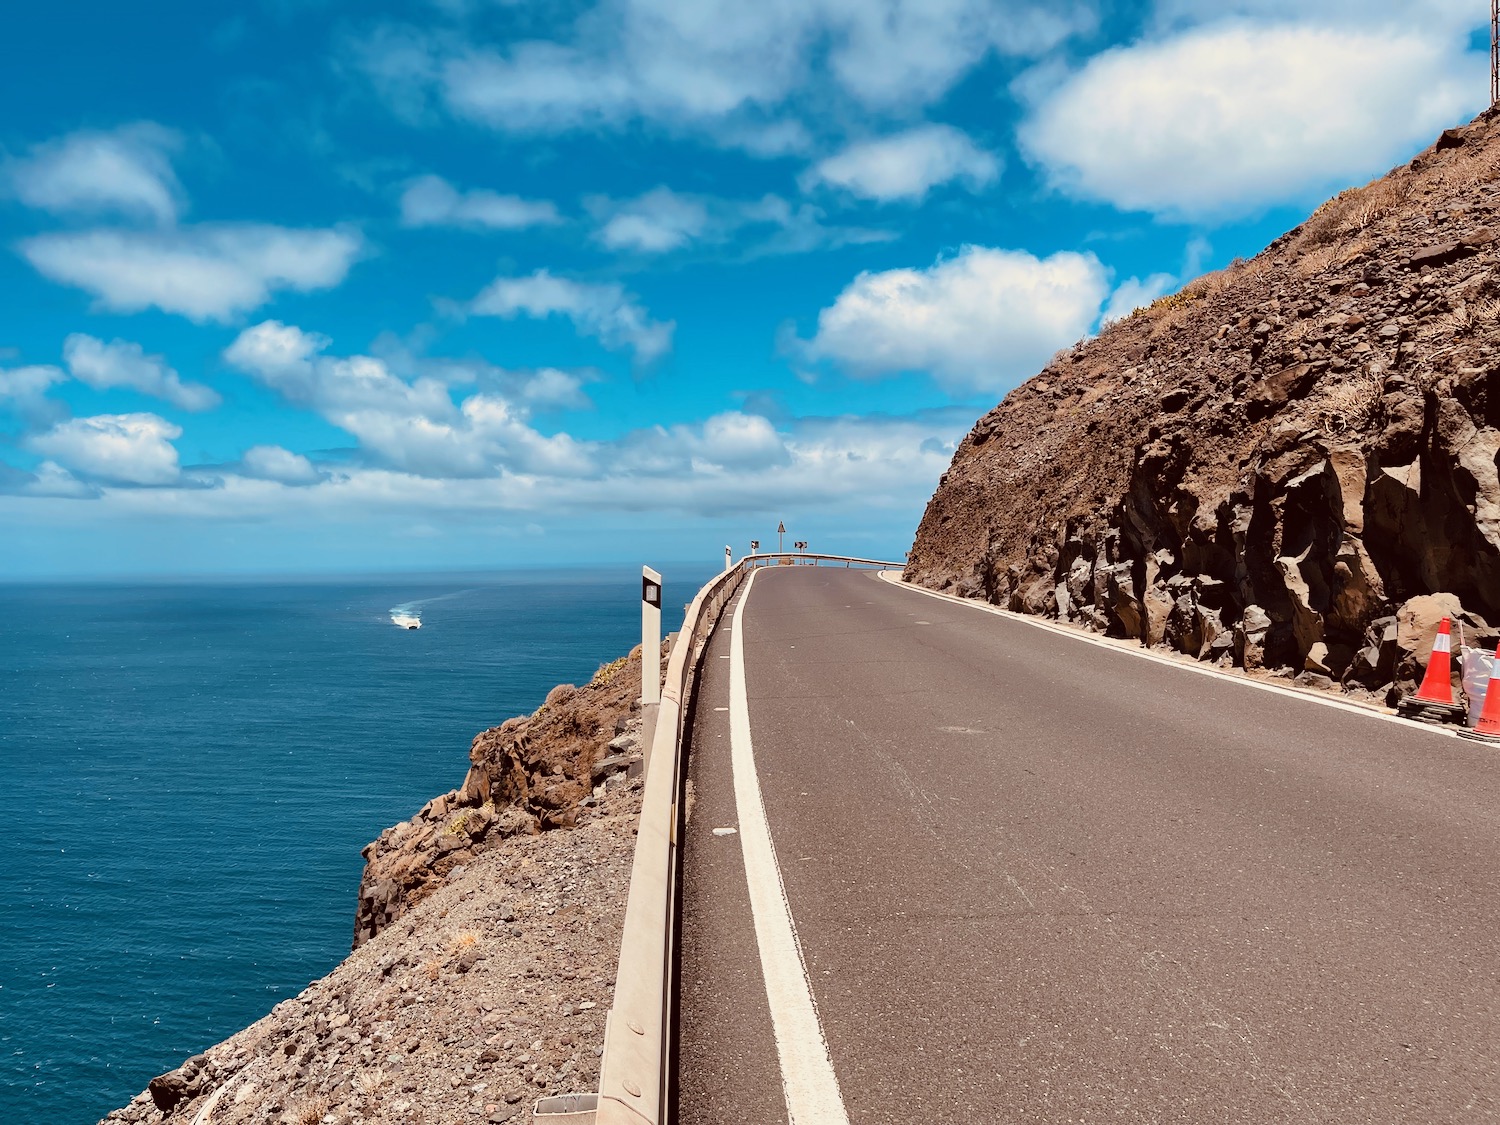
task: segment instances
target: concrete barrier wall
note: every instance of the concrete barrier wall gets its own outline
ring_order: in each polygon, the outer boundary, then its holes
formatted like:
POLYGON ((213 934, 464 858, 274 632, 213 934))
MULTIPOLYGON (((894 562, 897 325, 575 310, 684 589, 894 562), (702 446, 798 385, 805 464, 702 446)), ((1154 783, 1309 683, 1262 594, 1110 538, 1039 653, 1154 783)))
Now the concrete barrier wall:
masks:
POLYGON ((786 560, 901 569, 902 563, 797 552, 749 555, 704 586, 692 600, 670 654, 649 756, 612 1008, 608 1016, 595 1121, 599 1125, 664 1125, 669 1087, 674 1014, 673 991, 676 890, 679 868, 677 835, 685 721, 693 678, 706 641, 751 566, 777 565, 786 560))

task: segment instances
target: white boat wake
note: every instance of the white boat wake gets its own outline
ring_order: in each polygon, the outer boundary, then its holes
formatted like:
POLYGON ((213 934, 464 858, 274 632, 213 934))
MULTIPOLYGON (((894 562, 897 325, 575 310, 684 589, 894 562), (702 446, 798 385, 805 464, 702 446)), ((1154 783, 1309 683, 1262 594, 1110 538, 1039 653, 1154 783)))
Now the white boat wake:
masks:
POLYGON ((389 610, 392 623, 398 627, 415 630, 422 627, 421 616, 422 607, 431 603, 449 600, 473 592, 470 588, 430 597, 401 603, 389 610))

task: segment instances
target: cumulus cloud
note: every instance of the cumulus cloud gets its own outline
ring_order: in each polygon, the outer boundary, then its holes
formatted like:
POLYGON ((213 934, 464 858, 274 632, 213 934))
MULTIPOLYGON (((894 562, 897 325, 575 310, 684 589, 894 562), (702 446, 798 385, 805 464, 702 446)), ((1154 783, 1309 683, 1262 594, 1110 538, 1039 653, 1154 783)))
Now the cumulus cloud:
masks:
POLYGON ((0 406, 29 426, 48 424, 67 413, 65 409, 46 395, 55 384, 66 381, 67 375, 57 367, 48 365, 31 365, 12 369, 0 369, 0 406))
POLYGON ((427 375, 408 381, 395 374, 384 360, 369 356, 336 357, 323 354, 331 345, 330 339, 272 320, 244 330, 225 352, 225 360, 298 405, 308 406, 358 440, 361 451, 376 465, 432 478, 472 478, 492 476, 503 470, 571 474, 588 471, 588 449, 564 434, 545 436, 530 426, 527 403, 483 390, 455 405, 445 380, 427 375))
POLYGON ((998 157, 979 148, 966 133, 947 125, 929 124, 887 137, 858 142, 814 165, 800 180, 805 191, 821 185, 842 189, 858 197, 880 201, 920 201, 932 187, 956 180, 975 192, 994 182, 1001 172, 998 157))
POLYGON ((255 479, 273 481, 292 486, 313 484, 324 478, 308 458, 276 445, 258 445, 250 448, 244 453, 239 467, 242 474, 255 479))
MULTIPOLYGON (((310 484, 288 484, 231 470, 216 474, 213 487, 122 488, 107 484, 98 490, 100 507, 90 519, 160 517, 194 520, 347 521, 400 515, 438 522, 448 517, 517 513, 539 521, 599 522, 645 512, 710 520, 773 513, 816 512, 825 522, 831 513, 895 511, 904 524, 915 517, 973 419, 969 408, 957 408, 898 417, 876 416, 794 418, 779 426, 749 412, 730 411, 696 423, 640 430, 592 447, 587 471, 551 471, 541 461, 528 468, 498 466, 487 476, 441 477, 376 465, 350 464, 310 484)), ((22 515, 18 508, 0 506, 0 518, 22 515)))
POLYGON ((126 485, 162 486, 176 482, 180 476, 177 451, 170 442, 182 434, 181 428, 152 413, 132 413, 72 419, 25 439, 26 448, 52 459, 76 474, 104 482, 126 485))
POLYGON ((202 384, 183 382, 177 372, 167 365, 161 356, 145 354, 140 344, 117 339, 109 343, 85 334, 75 333, 66 337, 63 350, 64 358, 74 378, 98 390, 125 387, 162 399, 188 411, 203 411, 217 406, 222 399, 213 389, 202 384))
POLYGON ((4 172, 17 198, 28 206, 59 214, 120 214, 168 225, 175 221, 184 204, 184 196, 169 159, 182 144, 179 134, 150 122, 140 122, 107 132, 81 131, 34 147, 26 157, 10 162, 4 172))
POLYGON ((676 322, 656 322, 618 283, 582 283, 555 276, 543 268, 527 277, 498 277, 475 298, 470 307, 473 313, 510 319, 519 316, 541 319, 557 314, 570 319, 579 333, 596 338, 608 349, 632 351, 639 363, 651 363, 669 352, 676 322))
POLYGON ((502 48, 386 25, 355 45, 352 58, 391 103, 407 117, 420 116, 434 99, 455 115, 513 133, 625 125, 639 119, 714 129, 716 140, 781 152, 801 140, 781 109, 800 97, 837 97, 864 109, 909 111, 932 103, 990 54, 1037 56, 1093 22, 1092 5, 1079 0, 1061 3, 1023 0, 999 6, 990 0, 776 0, 758 5, 726 0, 599 0, 559 40, 527 40, 502 48))
POLYGON ((798 348, 806 360, 835 362, 857 376, 872 377, 906 371, 927 372, 948 388, 997 392, 1034 373, 1052 354, 1082 337, 1092 326, 1109 291, 1109 273, 1094 255, 1063 251, 1041 259, 1022 251, 966 246, 954 257, 941 258, 929 268, 860 273, 819 316, 817 334, 798 348))
POLYGON ((635 199, 617 204, 609 200, 596 197, 590 201, 590 209, 603 220, 594 237, 608 249, 657 253, 680 248, 702 236, 710 225, 709 208, 702 199, 679 194, 662 185, 635 199))
POLYGON ((1223 217, 1322 195, 1331 187, 1380 172, 1412 148, 1482 106, 1483 60, 1456 41, 1434 36, 1420 26, 1333 29, 1312 24, 1261 25, 1241 22, 1189 30, 1171 37, 1103 52, 1041 96, 1018 133, 1023 150, 1056 188, 1076 197, 1179 218, 1223 217))
POLYGON ((891 240, 896 234, 884 230, 826 224, 821 210, 809 204, 794 205, 772 193, 755 200, 739 200, 676 192, 664 185, 624 201, 596 195, 585 200, 586 208, 599 224, 593 238, 609 249, 644 254, 657 254, 684 249, 692 245, 722 245, 737 237, 745 238, 745 258, 807 252, 815 249, 891 240))
POLYGON ((80 232, 53 232, 22 241, 20 251, 36 270, 52 280, 80 288, 94 295, 98 307, 113 312, 137 312, 153 307, 197 321, 226 321, 266 303, 280 290, 304 292, 338 286, 364 246, 362 235, 351 229, 298 229, 256 224, 208 224, 157 231, 102 229, 80 232))
POLYGON ((562 221, 557 209, 550 201, 535 201, 482 189, 460 191, 438 175, 425 175, 408 184, 401 197, 401 223, 408 227, 463 227, 473 229, 514 230, 535 226, 556 224, 562 221))
POLYGON ((1156 0, 1151 21, 1157 29, 1180 30, 1184 27, 1235 19, 1263 22, 1295 22, 1312 24, 1369 27, 1376 25, 1415 27, 1446 33, 1470 31, 1482 27, 1488 14, 1470 0, 1156 0))

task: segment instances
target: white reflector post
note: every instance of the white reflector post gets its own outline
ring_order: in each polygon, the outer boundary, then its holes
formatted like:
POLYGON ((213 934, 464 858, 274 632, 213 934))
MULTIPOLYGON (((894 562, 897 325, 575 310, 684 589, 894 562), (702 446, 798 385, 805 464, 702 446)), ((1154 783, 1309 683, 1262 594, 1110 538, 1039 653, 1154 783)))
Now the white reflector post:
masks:
POLYGON ((642 686, 641 703, 646 704, 658 704, 661 697, 661 671, 660 664, 662 585, 662 575, 648 566, 643 566, 642 575, 642 686))
POLYGON ((725 553, 725 563, 724 568, 725 572, 729 571, 732 566, 732 550, 730 546, 726 544, 724 555, 725 553))

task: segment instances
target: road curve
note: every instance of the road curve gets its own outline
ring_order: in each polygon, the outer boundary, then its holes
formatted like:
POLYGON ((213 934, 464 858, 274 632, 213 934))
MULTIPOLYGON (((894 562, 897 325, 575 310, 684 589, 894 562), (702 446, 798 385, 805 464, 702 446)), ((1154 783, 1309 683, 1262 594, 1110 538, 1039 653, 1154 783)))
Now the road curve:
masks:
MULTIPOLYGON (((858 1125, 914 1122, 1471 1122, 1496 1118, 1500 1088, 1500 752, 1476 744, 1218 680, 892 586, 867 573, 795 567, 760 572, 742 613, 745 695, 759 786, 788 904, 848 1120, 858 1125)), ((690 731, 691 816, 685 833, 677 1119, 684 1125, 766 1125, 789 1118, 747 884, 730 751, 730 616, 709 645, 690 731)))

